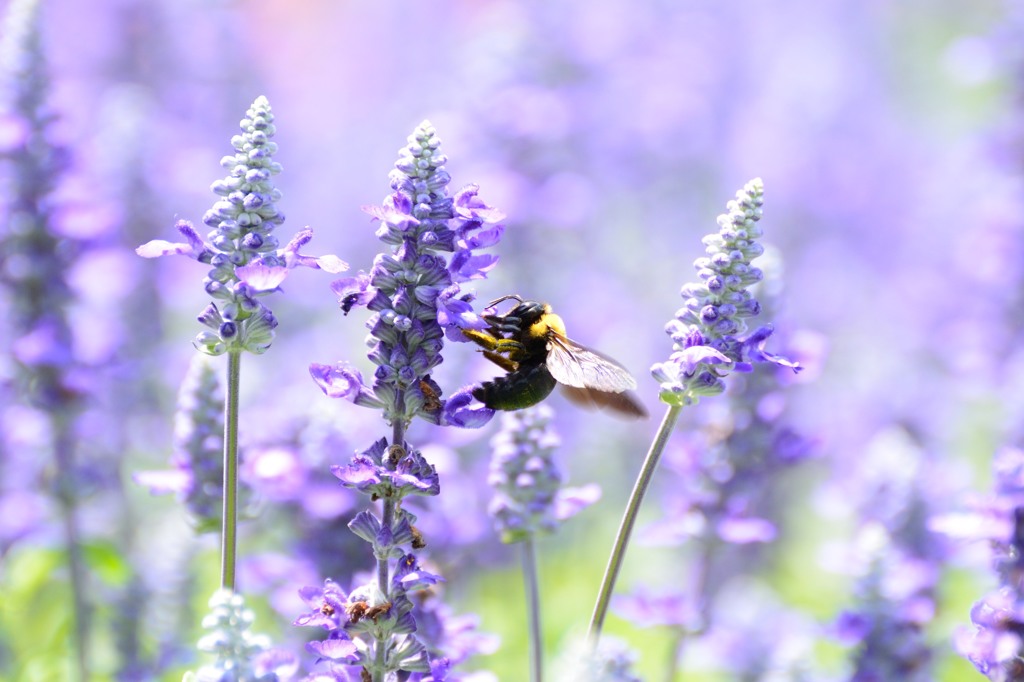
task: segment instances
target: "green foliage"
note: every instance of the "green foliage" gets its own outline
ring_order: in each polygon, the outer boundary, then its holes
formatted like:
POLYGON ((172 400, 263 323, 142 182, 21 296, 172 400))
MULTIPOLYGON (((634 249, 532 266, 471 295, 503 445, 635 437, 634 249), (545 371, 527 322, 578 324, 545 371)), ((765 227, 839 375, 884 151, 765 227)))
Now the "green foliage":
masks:
POLYGON ((66 562, 63 552, 45 548, 22 547, 11 552, 3 560, 3 572, 0 576, 0 642, 4 643, 0 655, 0 672, 8 676, 0 679, 13 682, 48 682, 55 680, 70 679, 71 663, 71 594, 65 578, 66 562))

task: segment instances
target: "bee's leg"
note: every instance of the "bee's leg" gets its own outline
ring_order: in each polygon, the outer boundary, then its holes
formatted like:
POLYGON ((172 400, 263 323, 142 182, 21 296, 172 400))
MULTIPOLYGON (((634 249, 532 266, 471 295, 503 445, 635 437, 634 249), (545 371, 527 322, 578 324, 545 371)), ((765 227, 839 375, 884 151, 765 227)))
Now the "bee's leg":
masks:
POLYGON ((468 329, 462 329, 463 335, 476 343, 488 351, 492 351, 501 354, 509 354, 515 352, 524 350, 524 346, 520 342, 513 339, 508 339, 496 337, 489 333, 481 331, 468 329))
POLYGON ((483 355, 507 372, 514 372, 518 367, 518 363, 515 362, 506 357, 495 352, 487 351, 482 351, 483 355))
POLYGON ((487 349, 497 353, 509 355, 526 350, 523 344, 516 340, 512 339, 496 339, 494 346, 495 347, 487 349))
POLYGON ((495 350, 499 344, 499 339, 489 333, 483 331, 468 329, 461 329, 462 333, 465 337, 488 350, 495 350))
POLYGON ((516 317, 510 317, 506 315, 499 316, 497 315, 483 315, 482 317, 489 325, 492 333, 496 332, 500 334, 515 334, 522 328, 522 322, 520 318, 516 317))

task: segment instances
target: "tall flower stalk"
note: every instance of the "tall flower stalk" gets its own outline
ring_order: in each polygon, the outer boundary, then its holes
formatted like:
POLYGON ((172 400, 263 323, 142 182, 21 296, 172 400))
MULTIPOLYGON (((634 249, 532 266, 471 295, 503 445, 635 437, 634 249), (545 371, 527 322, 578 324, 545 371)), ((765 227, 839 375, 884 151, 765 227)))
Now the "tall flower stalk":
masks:
POLYGON ((590 645, 596 646, 639 510, 661 455, 684 406, 696 404, 701 397, 721 394, 725 389, 724 379, 734 371, 750 372, 754 362, 768 362, 799 369, 798 365, 764 351, 763 346, 773 331, 770 326, 760 327, 746 336, 747 320, 760 313, 760 307, 749 288, 763 279, 763 273, 750 262, 764 252, 757 240, 763 234, 758 223, 762 215, 763 185, 759 178, 747 183, 727 205, 727 213, 718 217, 719 231, 703 238, 707 255, 694 262, 700 281, 684 285, 681 291, 685 304, 665 327, 673 342, 673 352, 667 361, 652 366, 652 374, 661 386, 659 397, 668 407, 633 488, 607 566, 589 628, 590 645))
POLYGON ((338 273, 348 266, 333 255, 318 258, 301 255, 298 250, 312 239, 312 231, 306 228, 282 249, 272 231, 285 220, 275 203, 282 197, 271 180, 282 168, 273 158, 278 146, 271 139, 276 131, 273 114, 265 96, 256 99, 240 123, 241 133, 230 140, 236 152, 220 160, 228 175, 210 188, 221 197, 203 217, 203 223, 212 229, 205 242, 188 221, 180 221, 176 227, 186 241, 178 244, 156 239, 136 249, 139 255, 149 258, 167 255, 186 255, 212 267, 203 281, 206 292, 214 299, 197 318, 207 329, 197 336, 193 345, 210 356, 228 355, 224 429, 224 491, 222 517, 221 588, 233 590, 235 585, 238 455, 238 404, 242 351, 263 354, 272 343, 277 320, 261 298, 278 290, 291 267, 304 266, 338 273))
POLYGON ((262 355, 273 342, 277 320, 261 299, 278 290, 290 269, 299 265, 338 273, 348 266, 335 256, 311 257, 298 252, 312 237, 312 231, 304 228, 283 248, 273 232, 285 219, 276 206, 282 195, 271 180, 282 168, 272 157, 276 152, 274 117, 267 99, 260 96, 253 103, 240 123, 241 133, 232 137, 233 154, 222 157, 221 164, 228 172, 226 177, 213 183, 211 190, 220 197, 202 219, 210 231, 204 241, 188 221, 180 221, 176 227, 185 240, 179 244, 156 239, 137 248, 138 255, 149 258, 170 255, 185 255, 211 267, 203 281, 205 291, 214 299, 197 317, 205 328, 193 341, 197 349, 210 356, 228 355, 225 387, 221 527, 221 588, 228 593, 234 592, 236 583, 238 484, 238 441, 241 356, 244 351, 262 355))
MULTIPOLYGON (((755 372, 742 377, 737 389, 727 393, 725 408, 707 412, 703 425, 691 424, 666 457, 663 466, 665 482, 661 518, 637 531, 644 545, 679 546, 686 542, 688 550, 688 576, 662 592, 642 589, 613 598, 612 608, 625 619, 648 626, 667 626, 674 640, 661 680, 674 681, 683 662, 685 647, 697 636, 712 640, 744 635, 729 632, 729 625, 713 622, 738 579, 756 573, 777 536, 778 506, 775 501, 784 474, 816 454, 814 439, 804 437, 784 422, 786 377, 777 372, 755 372)), ((774 314, 781 287, 781 266, 768 262, 758 295, 763 313, 774 314)), ((719 663, 736 674, 744 673, 745 658, 725 657, 719 663)))
POLYGON ((405 438, 410 422, 417 416, 435 424, 474 427, 487 422, 494 412, 474 405, 468 388, 447 399, 429 373, 442 362, 443 339, 465 340, 460 330, 487 326, 472 310, 472 294, 462 292, 460 283, 483 277, 496 261, 496 256, 474 254, 474 250, 494 245, 502 235, 501 214, 480 202, 475 185, 448 196, 449 177, 436 133, 427 121, 415 129, 390 175, 392 192, 381 206, 365 209, 381 223, 376 235, 389 248, 376 257, 371 271, 332 284, 345 314, 360 305, 370 309, 369 358, 376 367, 372 385, 364 384, 361 374, 346 363, 310 366, 311 376, 328 396, 345 398, 358 405, 380 410, 391 431, 346 464, 331 467, 344 486, 369 495, 371 502, 380 501, 379 515, 370 509, 357 514, 348 527, 371 546, 375 562, 371 580, 347 593, 329 578, 323 588, 306 588, 300 593, 313 610, 296 621, 297 625, 324 627, 329 633, 327 640, 310 643, 310 649, 329 664, 329 673, 339 680, 348 679, 346 669, 358 669, 362 679, 382 682, 394 673, 401 679, 443 679, 452 660, 417 637, 413 596, 443 579, 422 569, 414 552, 425 547, 425 540, 415 526, 416 517, 401 506, 408 495, 436 496, 441 488, 436 470, 405 438))
POLYGON ((0 239, 0 279, 8 291, 11 313, 8 323, 19 393, 31 406, 47 414, 54 467, 52 490, 60 512, 67 555, 73 605, 74 673, 82 681, 89 678, 90 620, 85 568, 79 527, 76 458, 76 420, 82 406, 83 393, 75 376, 81 372, 74 354, 68 312, 72 297, 66 276, 76 249, 70 240, 60 235, 54 193, 67 167, 67 150, 53 142, 52 123, 57 119, 49 104, 50 90, 40 33, 41 8, 38 0, 13 0, 7 10, 0 47, 0 74, 3 90, 0 105, 0 124, 6 132, 2 153, 5 169, 5 217, 0 239))
POLYGON ((539 682, 543 676, 543 655, 539 585, 535 541, 539 534, 553 532, 561 522, 597 499, 599 491, 595 486, 579 489, 561 488, 562 476, 552 458, 560 440, 551 427, 553 414, 549 407, 541 406, 505 413, 502 420, 502 429, 492 440, 493 451, 489 481, 495 492, 489 509, 503 543, 520 543, 526 599, 530 648, 530 681, 539 682))

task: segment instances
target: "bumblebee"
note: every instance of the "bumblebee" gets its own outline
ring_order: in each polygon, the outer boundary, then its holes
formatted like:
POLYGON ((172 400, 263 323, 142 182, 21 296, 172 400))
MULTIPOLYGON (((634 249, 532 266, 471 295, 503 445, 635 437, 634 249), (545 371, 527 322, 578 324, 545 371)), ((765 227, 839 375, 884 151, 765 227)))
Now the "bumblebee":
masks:
POLYGON ((631 392, 637 383, 627 370, 615 361, 568 338, 561 317, 553 313, 549 305, 533 301, 525 301, 517 295, 508 295, 491 302, 488 307, 492 308, 506 300, 514 300, 519 303, 503 315, 492 314, 482 316, 489 326, 487 330, 463 330, 463 334, 483 348, 483 355, 506 371, 506 375, 484 383, 471 394, 489 408, 499 410, 514 410, 529 407, 543 400, 560 384, 565 395, 572 402, 587 407, 607 408, 627 417, 640 418, 647 416, 646 410, 631 392))

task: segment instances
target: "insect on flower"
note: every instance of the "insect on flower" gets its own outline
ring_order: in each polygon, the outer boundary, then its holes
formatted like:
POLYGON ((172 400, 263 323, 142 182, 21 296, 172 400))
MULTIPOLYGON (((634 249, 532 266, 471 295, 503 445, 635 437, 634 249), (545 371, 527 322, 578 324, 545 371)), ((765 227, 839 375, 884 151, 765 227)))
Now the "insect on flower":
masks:
POLYGON ((424 398, 424 409, 431 412, 435 412, 443 408, 443 405, 440 398, 439 387, 427 376, 419 381, 419 386, 424 398))
POLYGON ((368 603, 364 601, 357 601, 345 607, 350 621, 353 624, 357 623, 366 615, 370 608, 368 603))
POLYGON ((463 330, 463 334, 483 348, 483 355, 506 371, 506 375, 484 383, 472 391, 472 395, 489 408, 497 410, 517 410, 537 404, 550 395, 556 385, 561 384, 563 392, 570 401, 585 407, 607 408, 625 417, 642 418, 647 416, 646 410, 631 391, 636 388, 636 381, 625 368, 615 361, 570 339, 566 334, 564 322, 547 304, 524 300, 517 295, 507 295, 492 301, 487 307, 491 308, 507 300, 515 300, 519 304, 502 315, 492 314, 482 316, 489 326, 487 330, 463 330))

